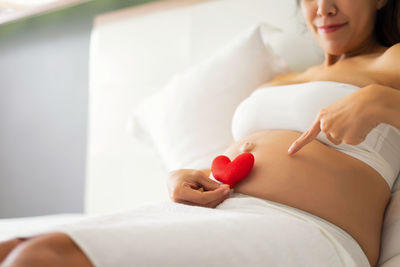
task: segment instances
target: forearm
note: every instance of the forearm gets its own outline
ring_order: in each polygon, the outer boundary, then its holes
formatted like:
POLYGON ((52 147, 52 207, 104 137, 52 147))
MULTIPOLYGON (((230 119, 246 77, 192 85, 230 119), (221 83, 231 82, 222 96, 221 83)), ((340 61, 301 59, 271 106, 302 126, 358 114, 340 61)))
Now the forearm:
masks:
POLYGON ((394 89, 390 87, 382 86, 380 89, 379 99, 380 105, 380 116, 382 122, 393 126, 400 130, 400 90, 394 89))

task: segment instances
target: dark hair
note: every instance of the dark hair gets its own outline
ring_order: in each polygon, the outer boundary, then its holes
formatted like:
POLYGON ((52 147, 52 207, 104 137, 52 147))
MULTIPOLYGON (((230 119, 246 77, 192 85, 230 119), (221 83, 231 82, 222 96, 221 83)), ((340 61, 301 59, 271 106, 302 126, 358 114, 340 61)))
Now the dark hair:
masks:
MULTIPOLYGON (((400 0, 388 0, 385 6, 381 8, 381 9, 377 11, 374 29, 375 35, 378 43, 384 46, 389 47, 395 44, 400 42, 400 0)), ((301 0, 296 0, 297 4, 300 5, 301 0)))
POLYGON ((385 6, 379 10, 377 12, 375 23, 375 32, 377 40, 381 45, 389 47, 395 44, 400 42, 400 21, 399 17, 400 15, 399 11, 400 0, 388 0, 385 6))

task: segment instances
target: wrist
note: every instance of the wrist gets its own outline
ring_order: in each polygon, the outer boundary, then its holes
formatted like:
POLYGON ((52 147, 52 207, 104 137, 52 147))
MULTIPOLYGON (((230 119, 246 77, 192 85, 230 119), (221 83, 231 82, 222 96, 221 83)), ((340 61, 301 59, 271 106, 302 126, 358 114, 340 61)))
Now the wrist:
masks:
POLYGON ((400 111, 399 109, 400 97, 400 91, 397 90, 390 87, 379 85, 375 85, 372 91, 374 102, 376 108, 374 109, 379 122, 389 124, 398 128, 400 127, 398 119, 398 115, 400 111))

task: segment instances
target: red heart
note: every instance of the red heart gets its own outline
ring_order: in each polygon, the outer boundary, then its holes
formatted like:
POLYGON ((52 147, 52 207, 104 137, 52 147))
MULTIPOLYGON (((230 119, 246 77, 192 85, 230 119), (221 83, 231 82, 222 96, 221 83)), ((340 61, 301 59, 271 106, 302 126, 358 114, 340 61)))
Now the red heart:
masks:
POLYGON ((214 159, 212 163, 211 170, 213 177, 223 183, 231 185, 230 186, 232 189, 235 185, 237 183, 248 176, 252 169, 254 164, 254 157, 251 152, 246 152, 237 156, 232 162, 227 156, 223 155, 218 156, 214 159))

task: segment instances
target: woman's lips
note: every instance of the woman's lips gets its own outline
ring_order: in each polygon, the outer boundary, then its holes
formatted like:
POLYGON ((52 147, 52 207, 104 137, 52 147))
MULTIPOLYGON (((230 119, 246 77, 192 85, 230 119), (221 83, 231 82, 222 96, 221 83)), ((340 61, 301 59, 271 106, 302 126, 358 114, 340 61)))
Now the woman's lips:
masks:
POLYGON ((333 32, 341 28, 347 24, 348 23, 345 23, 341 24, 329 25, 318 27, 319 31, 323 33, 328 33, 333 32))

